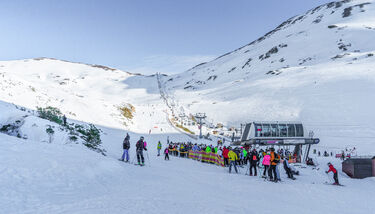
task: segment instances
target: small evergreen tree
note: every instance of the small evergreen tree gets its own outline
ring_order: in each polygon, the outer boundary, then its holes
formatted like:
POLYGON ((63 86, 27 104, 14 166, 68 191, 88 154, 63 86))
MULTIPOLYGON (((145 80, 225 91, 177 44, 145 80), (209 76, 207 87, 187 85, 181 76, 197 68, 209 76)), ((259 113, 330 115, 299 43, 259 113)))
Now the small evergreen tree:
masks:
POLYGON ((39 116, 40 117, 59 124, 62 124, 62 115, 61 111, 57 108, 49 106, 45 108, 39 107, 37 107, 37 111, 39 116))

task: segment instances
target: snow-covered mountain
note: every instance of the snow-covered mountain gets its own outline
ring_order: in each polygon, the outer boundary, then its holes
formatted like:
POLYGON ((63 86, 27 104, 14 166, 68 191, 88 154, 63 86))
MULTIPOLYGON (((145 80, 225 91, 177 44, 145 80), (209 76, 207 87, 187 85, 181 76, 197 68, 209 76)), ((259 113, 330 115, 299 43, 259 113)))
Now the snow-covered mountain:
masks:
POLYGON ((212 61, 198 65, 187 71, 173 76, 163 77, 164 93, 177 115, 182 112, 186 114, 201 112, 206 113, 209 119, 217 122, 221 122, 229 126, 237 126, 241 123, 257 120, 266 121, 302 121, 322 139, 321 145, 337 147, 352 145, 358 145, 366 151, 374 148, 373 140, 375 136, 375 115, 373 110, 375 103, 375 45, 373 41, 375 37, 375 0, 346 0, 322 5, 303 14, 289 19, 270 32, 249 44, 223 55, 212 61))
POLYGON ((163 102, 160 98, 158 86, 155 76, 145 76, 137 74, 133 74, 99 65, 91 65, 79 63, 75 63, 59 60, 47 58, 37 58, 37 59, 6 61, 0 62, 0 100, 6 102, 15 104, 30 109, 36 109, 37 106, 42 107, 51 106, 59 108, 68 118, 76 120, 108 127, 123 129, 129 129, 136 132, 143 133, 153 132, 158 133, 174 132, 167 122, 165 113, 163 113, 165 106, 163 102), (126 108, 130 111, 133 118, 125 117, 119 108, 126 108))

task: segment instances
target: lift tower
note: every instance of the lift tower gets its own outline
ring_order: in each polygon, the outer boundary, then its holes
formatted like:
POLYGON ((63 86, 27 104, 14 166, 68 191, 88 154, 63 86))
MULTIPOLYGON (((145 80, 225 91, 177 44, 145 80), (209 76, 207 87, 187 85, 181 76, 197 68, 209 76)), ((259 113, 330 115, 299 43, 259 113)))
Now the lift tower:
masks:
POLYGON ((203 121, 206 117, 205 113, 197 113, 195 116, 195 117, 198 121, 200 132, 199 138, 202 138, 202 126, 204 123, 203 121))

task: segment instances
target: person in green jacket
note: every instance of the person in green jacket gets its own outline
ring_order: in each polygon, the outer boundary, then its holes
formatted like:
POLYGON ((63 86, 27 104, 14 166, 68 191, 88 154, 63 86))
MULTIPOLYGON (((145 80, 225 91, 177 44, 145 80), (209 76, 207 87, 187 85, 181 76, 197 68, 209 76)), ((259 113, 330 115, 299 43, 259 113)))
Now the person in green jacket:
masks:
POLYGON ((214 150, 215 150, 215 154, 217 154, 218 150, 218 147, 215 147, 214 150))
POLYGON ((206 153, 211 153, 211 148, 212 147, 208 146, 206 148, 206 153))
POLYGON ((157 156, 160 156, 160 151, 162 147, 162 145, 160 141, 159 141, 157 146, 158 154, 157 156))
POLYGON ((247 163, 247 155, 248 153, 244 147, 243 149, 243 155, 244 159, 243 157, 244 163, 242 163, 246 165, 247 163))

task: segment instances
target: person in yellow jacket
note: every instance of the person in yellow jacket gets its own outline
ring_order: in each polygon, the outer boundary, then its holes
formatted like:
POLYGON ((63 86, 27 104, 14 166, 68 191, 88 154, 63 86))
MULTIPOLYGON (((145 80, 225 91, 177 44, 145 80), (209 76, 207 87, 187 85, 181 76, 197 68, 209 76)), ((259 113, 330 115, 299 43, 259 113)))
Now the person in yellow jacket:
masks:
POLYGON ((228 157, 230 161, 229 169, 229 173, 231 173, 231 169, 232 165, 233 165, 236 172, 237 173, 238 173, 237 166, 236 167, 236 162, 238 159, 237 154, 233 151, 231 147, 229 147, 230 150, 228 154, 228 157))

